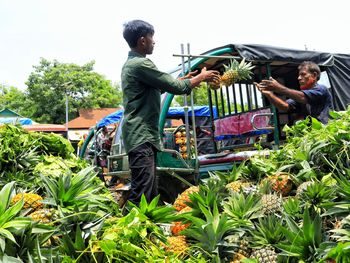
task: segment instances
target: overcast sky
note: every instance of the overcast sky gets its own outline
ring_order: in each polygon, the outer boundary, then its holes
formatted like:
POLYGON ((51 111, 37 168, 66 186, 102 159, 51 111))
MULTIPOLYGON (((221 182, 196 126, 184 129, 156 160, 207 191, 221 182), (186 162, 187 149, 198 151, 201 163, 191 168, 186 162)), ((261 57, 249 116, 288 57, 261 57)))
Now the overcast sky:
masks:
POLYGON ((192 54, 198 54, 226 44, 264 44, 299 49, 305 49, 338 53, 350 53, 349 28, 349 8, 346 0, 295 0, 291 1, 275 0, 220 0, 216 1, 202 0, 197 1, 193 0, 75 0, 0 0, 0 84, 26 89, 25 82, 33 69, 33 65, 38 65, 41 57, 50 60, 57 60, 63 63, 75 63, 81 65, 95 59, 94 70, 113 82, 119 82, 121 68, 126 58, 129 49, 122 35, 122 26, 124 22, 134 19, 144 19, 155 26, 154 39, 156 43, 153 55, 149 56, 160 69, 166 71, 171 69, 181 62, 180 58, 172 56, 180 53, 180 43, 190 44, 192 54))

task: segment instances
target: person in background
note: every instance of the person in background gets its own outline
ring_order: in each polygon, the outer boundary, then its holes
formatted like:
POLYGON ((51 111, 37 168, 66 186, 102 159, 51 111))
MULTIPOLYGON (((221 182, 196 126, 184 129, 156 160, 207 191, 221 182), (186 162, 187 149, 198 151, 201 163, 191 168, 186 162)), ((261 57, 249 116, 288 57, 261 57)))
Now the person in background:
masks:
POLYGON ((318 81, 320 78, 321 71, 318 65, 310 61, 305 61, 299 65, 298 79, 300 86, 300 90, 292 89, 287 88, 271 77, 267 80, 263 80, 259 83, 254 83, 264 96, 268 98, 270 102, 280 110, 289 112, 294 111, 300 113, 304 118, 308 116, 314 117, 324 124, 328 123, 329 116, 329 112, 332 108, 332 98, 326 86, 319 84, 318 81), (284 100, 274 94, 284 95, 290 99, 284 100))
POLYGON ((105 182, 104 175, 107 171, 107 156, 109 155, 111 147, 111 142, 107 126, 104 126, 98 131, 96 140, 97 152, 97 165, 102 168, 102 173, 103 174, 99 175, 101 180, 105 182))
POLYGON ((153 38, 154 34, 154 27, 150 24, 141 20, 133 20, 124 24, 123 36, 130 48, 127 60, 122 68, 121 79, 121 85, 123 93, 124 115, 124 120, 122 126, 123 141, 129 160, 129 165, 131 172, 131 192, 129 197, 129 201, 137 205, 139 204, 141 197, 144 194, 148 202, 158 195, 156 175, 156 153, 161 150, 161 139, 159 133, 159 121, 161 104, 160 103, 161 93, 168 92, 176 95, 181 94, 190 94, 192 89, 197 86, 203 81, 208 81, 219 82, 219 72, 210 70, 203 68, 200 73, 195 76, 196 72, 191 72, 185 77, 181 79, 176 79, 171 75, 157 69, 154 63, 145 56, 152 54, 155 43, 153 38))

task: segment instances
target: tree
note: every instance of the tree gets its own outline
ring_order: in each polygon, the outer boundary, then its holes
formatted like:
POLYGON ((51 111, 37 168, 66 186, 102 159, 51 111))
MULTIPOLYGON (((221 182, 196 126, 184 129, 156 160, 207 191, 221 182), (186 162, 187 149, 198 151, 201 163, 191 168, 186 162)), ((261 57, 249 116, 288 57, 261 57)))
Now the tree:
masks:
POLYGON ((78 110, 85 108, 93 108, 116 107, 120 106, 122 97, 120 87, 113 84, 103 76, 93 71, 94 60, 82 66, 70 63, 61 63, 56 60, 50 61, 42 58, 39 65, 34 67, 35 71, 31 73, 26 84, 28 87, 27 93, 28 103, 30 106, 28 116, 41 123, 54 123, 61 124, 65 123, 66 99, 66 95, 68 99, 69 119, 78 117, 78 110))
MULTIPOLYGON (((194 88, 193 91, 193 95, 194 105, 200 106, 207 105, 208 105, 208 95, 207 84, 204 82, 202 82, 199 87, 194 88)), ((180 96, 175 96, 175 103, 173 103, 173 107, 174 106, 184 105, 184 96, 182 95, 178 95, 180 96)), ((188 105, 190 101, 189 95, 188 98, 188 105)))
POLYGON ((8 86, 2 85, 0 87, 1 94, 0 92, 0 110, 6 108, 10 109, 23 116, 26 116, 27 103, 26 102, 26 94, 17 88, 12 86, 8 86))

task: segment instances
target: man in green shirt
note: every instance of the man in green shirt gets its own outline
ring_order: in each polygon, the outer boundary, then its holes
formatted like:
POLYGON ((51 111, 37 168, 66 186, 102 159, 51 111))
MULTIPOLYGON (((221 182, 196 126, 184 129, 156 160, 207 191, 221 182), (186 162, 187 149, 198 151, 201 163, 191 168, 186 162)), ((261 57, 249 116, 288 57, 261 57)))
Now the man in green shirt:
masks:
POLYGON ((175 79, 169 74, 159 71, 152 61, 145 57, 147 55, 152 54, 155 42, 153 41, 154 30, 153 26, 146 22, 141 20, 134 20, 124 24, 123 36, 131 49, 128 55, 128 58, 123 67, 121 77, 121 84, 123 92, 124 118, 122 129, 123 139, 124 145, 129 158, 129 165, 131 172, 131 193, 128 200, 138 205, 142 194, 144 194, 149 203, 157 194, 156 175, 156 153, 161 150, 161 141, 159 133, 160 100, 162 92, 168 92, 174 94, 190 94, 193 87, 197 86, 203 81, 209 81, 218 82, 220 77, 219 72, 210 70, 202 69, 201 73, 193 77, 193 71, 189 74, 187 79, 175 79))

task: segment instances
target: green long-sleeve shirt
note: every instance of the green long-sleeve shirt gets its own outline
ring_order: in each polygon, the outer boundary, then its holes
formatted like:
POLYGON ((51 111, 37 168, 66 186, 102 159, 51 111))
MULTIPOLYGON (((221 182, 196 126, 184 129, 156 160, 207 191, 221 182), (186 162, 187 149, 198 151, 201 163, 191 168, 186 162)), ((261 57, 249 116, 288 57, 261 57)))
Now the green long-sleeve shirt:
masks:
POLYGON ((148 142, 154 145, 159 150, 163 149, 159 133, 160 100, 162 92, 168 92, 176 95, 181 94, 190 94, 191 90, 190 84, 190 80, 180 80, 176 79, 169 74, 159 71, 152 61, 137 53, 130 50, 127 60, 122 69, 121 80, 121 84, 123 92, 124 116, 124 120, 122 126, 122 135, 125 148, 127 153, 143 143, 148 142))

